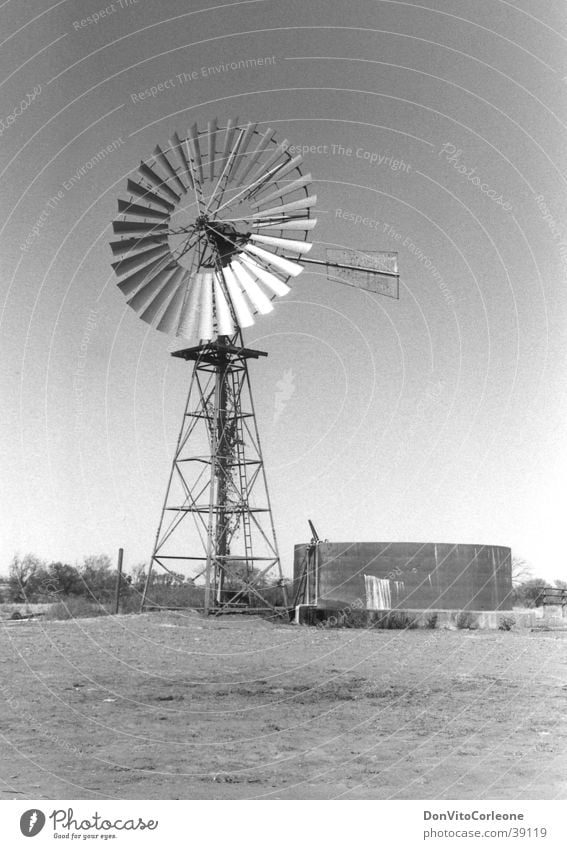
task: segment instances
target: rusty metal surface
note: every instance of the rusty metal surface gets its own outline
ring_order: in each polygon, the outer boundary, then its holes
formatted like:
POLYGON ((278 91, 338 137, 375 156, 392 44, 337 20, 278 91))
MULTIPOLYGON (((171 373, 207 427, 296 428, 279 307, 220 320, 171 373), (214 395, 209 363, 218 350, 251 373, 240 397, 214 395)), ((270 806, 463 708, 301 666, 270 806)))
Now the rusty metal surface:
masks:
MULTIPOLYGON (((422 543, 384 543, 326 542, 318 546, 319 569, 318 570, 318 607, 356 606, 361 609, 375 609, 377 598, 389 598, 392 609, 429 609, 502 610, 511 609, 511 550, 504 546, 422 543)), ((294 577, 299 577, 299 567, 306 545, 297 545, 295 549, 294 577)))

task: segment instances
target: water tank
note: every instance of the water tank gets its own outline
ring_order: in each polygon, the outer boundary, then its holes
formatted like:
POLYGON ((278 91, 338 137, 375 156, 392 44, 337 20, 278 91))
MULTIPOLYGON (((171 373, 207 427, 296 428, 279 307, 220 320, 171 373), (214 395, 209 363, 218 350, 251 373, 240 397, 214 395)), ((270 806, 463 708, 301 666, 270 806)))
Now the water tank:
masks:
POLYGON ((320 609, 335 609, 346 607, 373 610, 382 609, 509 610, 512 606, 511 551, 509 547, 473 544, 384 542, 324 542, 313 546, 304 543, 294 547, 294 583, 297 603, 316 604, 320 609))

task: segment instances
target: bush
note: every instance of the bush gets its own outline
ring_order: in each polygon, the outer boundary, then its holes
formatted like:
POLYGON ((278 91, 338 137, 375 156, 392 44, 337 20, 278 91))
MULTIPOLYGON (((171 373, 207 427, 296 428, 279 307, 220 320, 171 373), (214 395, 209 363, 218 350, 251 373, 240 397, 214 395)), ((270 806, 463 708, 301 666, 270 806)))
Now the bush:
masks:
POLYGON ((347 628, 359 628, 368 627, 369 623, 369 618, 368 611, 364 610, 350 610, 343 618, 342 625, 347 628))
POLYGON ((379 628, 401 630, 412 629, 417 628, 417 621, 415 617, 413 617, 402 611, 391 611, 385 616, 381 617, 375 625, 379 628))
POLYGON ((438 617, 439 619, 438 613, 433 613, 427 618, 426 623, 426 627, 429 629, 436 629, 438 624, 438 617))
POLYGON ((142 592, 129 592, 125 593, 123 592, 120 597, 119 612, 122 614, 139 613, 141 605, 142 592))
POLYGON ((516 618, 512 615, 504 616, 500 617, 498 625, 498 630, 509 631, 513 628, 516 623, 516 618))
POLYGON ((546 581, 539 578, 534 578, 518 585, 514 587, 513 594, 513 602, 514 606, 531 608, 536 607, 541 605, 541 597, 543 589, 553 587, 546 581))
POLYGON ((80 574, 76 568, 70 565, 59 562, 53 562, 47 567, 45 576, 41 590, 47 595, 63 596, 80 595, 83 590, 80 574))
POLYGON ((106 555, 86 556, 83 563, 79 570, 79 574, 81 579, 81 588, 80 593, 87 598, 99 603, 110 602, 114 596, 116 584, 116 570, 112 569, 110 558, 106 555))
POLYGON ((464 629, 473 630, 478 627, 477 621, 477 617, 473 613, 469 611, 462 611, 457 615, 456 625, 458 629, 464 629))
POLYGON ((18 603, 36 602, 41 595, 41 586, 47 575, 44 562, 32 554, 26 554, 23 558, 16 554, 10 564, 6 595, 8 601, 18 603))

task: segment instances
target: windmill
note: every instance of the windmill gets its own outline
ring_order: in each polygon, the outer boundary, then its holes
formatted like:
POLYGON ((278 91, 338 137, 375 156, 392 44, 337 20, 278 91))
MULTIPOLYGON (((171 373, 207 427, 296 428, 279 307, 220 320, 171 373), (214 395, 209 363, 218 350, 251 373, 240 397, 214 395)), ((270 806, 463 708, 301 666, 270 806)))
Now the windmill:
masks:
POLYGON ((289 281, 302 273, 304 262, 326 267, 328 278, 397 298, 398 288, 397 255, 389 252, 363 253, 346 250, 328 250, 325 259, 306 258, 313 246, 306 238, 317 222, 312 215, 318 197, 311 192, 312 175, 302 173, 302 156, 289 154, 287 139, 278 144, 272 129, 230 120, 221 128, 214 119, 202 132, 195 123, 182 138, 174 131, 165 149, 157 145, 150 160, 139 165, 135 179, 127 179, 127 199, 119 199, 111 251, 117 259, 112 264, 127 302, 150 326, 191 344, 171 354, 193 364, 192 375, 143 595, 142 610, 147 598, 156 565, 173 575, 180 564, 197 564, 205 585, 204 614, 253 609, 277 609, 265 585, 280 583, 284 609, 288 606, 249 378, 248 361, 266 356, 265 352, 245 347, 242 330, 253 325, 257 316, 272 312, 274 299, 290 292, 289 281), (187 522, 192 528, 193 541, 188 543, 187 522))

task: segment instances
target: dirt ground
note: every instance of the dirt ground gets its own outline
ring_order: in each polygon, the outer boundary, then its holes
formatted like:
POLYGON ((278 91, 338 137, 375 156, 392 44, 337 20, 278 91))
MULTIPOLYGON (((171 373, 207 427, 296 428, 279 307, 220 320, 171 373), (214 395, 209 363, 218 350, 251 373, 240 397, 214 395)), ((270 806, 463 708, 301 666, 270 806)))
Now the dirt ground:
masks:
POLYGON ((567 651, 567 632, 408 631, 336 630, 271 624, 256 618, 235 617, 206 621, 192 613, 136 615, 56 622, 1 622, 0 798, 61 799, 363 798, 378 799, 565 799, 567 787, 567 651))

